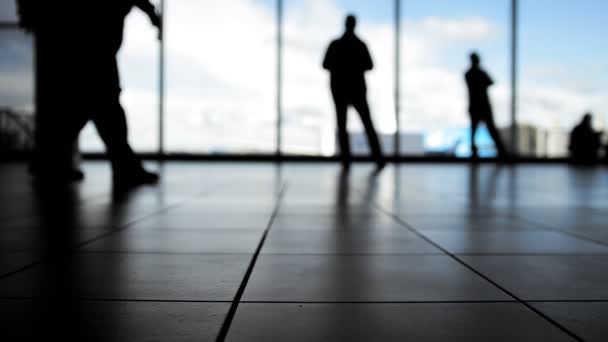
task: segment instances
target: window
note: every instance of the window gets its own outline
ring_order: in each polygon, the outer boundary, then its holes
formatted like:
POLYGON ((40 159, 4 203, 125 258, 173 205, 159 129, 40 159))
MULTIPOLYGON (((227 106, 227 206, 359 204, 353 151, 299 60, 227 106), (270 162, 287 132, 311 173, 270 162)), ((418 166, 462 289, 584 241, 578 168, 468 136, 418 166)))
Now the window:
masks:
MULTIPOLYGON (((510 1, 504 0, 489 1, 475 0, 450 1, 443 0, 403 1, 401 17, 402 43, 400 63, 401 67, 400 115, 401 154, 418 155, 428 154, 470 156, 470 125, 467 92, 464 74, 470 64, 469 57, 471 52, 478 51, 482 58, 482 66, 494 80, 495 85, 489 89, 497 126, 504 131, 510 126, 510 1)), ((480 154, 490 156, 495 154, 493 143, 485 127, 480 127, 476 139, 480 154)))
POLYGON ((0 30, 0 73, 2 77, 0 80, 0 107, 32 116, 34 109, 34 92, 33 57, 32 53, 33 47, 32 36, 16 28, 14 29, 4 29, 0 30))
MULTIPOLYGON (((394 79, 394 31, 393 0, 375 1, 355 0, 325 1, 285 0, 285 9, 284 33, 285 37, 283 71, 284 69, 283 112, 283 152, 290 154, 331 156, 337 153, 335 114, 334 106, 329 87, 329 75, 322 67, 322 61, 329 43, 343 34, 346 14, 355 14, 358 20, 357 34, 367 45, 375 64, 375 69, 366 74, 368 90, 368 99, 374 123, 381 136, 383 146, 386 153, 390 153, 393 148, 395 121, 393 93, 394 79)), ((351 136, 351 147, 353 154, 367 154, 369 150, 358 116, 351 107, 348 119, 348 125, 351 136)))
POLYGON ((570 130, 579 122, 585 112, 593 112, 595 129, 605 129, 608 117, 608 64, 607 60, 608 48, 604 42, 608 32, 608 28, 603 24, 608 18, 608 3, 600 0, 559 1, 537 0, 522 0, 520 4, 519 12, 520 20, 519 81, 518 114, 519 152, 525 155, 536 157, 559 157, 566 156, 570 130))
POLYGON ((167 1, 167 9, 165 18, 167 62, 166 106, 167 151, 175 153, 224 154, 273 154, 276 150, 277 131, 276 86, 276 1, 238 0, 225 1, 207 0, 167 1))

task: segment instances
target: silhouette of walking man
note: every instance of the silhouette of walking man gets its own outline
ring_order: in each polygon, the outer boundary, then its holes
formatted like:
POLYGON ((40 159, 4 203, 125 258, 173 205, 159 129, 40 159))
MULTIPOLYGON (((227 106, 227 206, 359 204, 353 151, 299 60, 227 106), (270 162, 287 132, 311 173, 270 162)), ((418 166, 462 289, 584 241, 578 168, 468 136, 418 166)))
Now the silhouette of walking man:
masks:
POLYGON ((382 154, 381 146, 372 121, 369 107, 366 97, 366 91, 365 72, 373 69, 373 62, 367 47, 355 34, 356 19, 352 14, 346 17, 345 32, 343 36, 331 42, 327 50, 322 67, 330 72, 330 85, 335 105, 337 120, 338 136, 343 166, 348 167, 351 161, 350 145, 347 129, 347 109, 351 105, 358 111, 366 133, 373 158, 379 168, 385 167, 386 162, 382 154))
POLYGON ((43 75, 37 78, 43 82, 38 86, 37 119, 41 133, 37 142, 40 158, 37 167, 40 172, 35 176, 70 179, 72 147, 84 125, 91 119, 105 145, 112 164, 114 184, 120 187, 127 187, 158 182, 158 175, 146 171, 128 143, 126 116, 120 101, 120 82, 116 56, 122 44, 125 17, 134 6, 144 11, 155 26, 160 27, 161 23, 153 5, 147 0, 110 0, 102 2, 92 2, 66 1, 50 5, 44 1, 30 0, 20 0, 20 11, 23 26, 35 32, 37 40, 39 68, 43 75), (64 118, 56 117, 64 114, 64 118))
POLYGON ((481 61, 480 56, 476 53, 470 54, 471 65, 470 69, 466 72, 465 76, 469 97, 469 112, 471 120, 471 148, 472 158, 478 158, 478 150, 475 141, 475 135, 480 122, 484 122, 490 134, 494 141, 497 150, 498 158, 505 159, 508 157, 505 147, 495 124, 493 114, 492 108, 488 94, 488 88, 495 83, 484 70, 480 66, 481 61))
POLYGON ((120 101, 121 88, 117 60, 117 55, 123 42, 124 20, 133 7, 137 7, 147 14, 152 24, 160 29, 161 20, 154 6, 147 0, 111 0, 97 4, 97 11, 88 23, 86 31, 90 36, 85 45, 89 50, 84 60, 86 69, 84 72, 89 79, 87 83, 91 84, 90 100, 91 106, 89 116, 82 117, 75 129, 78 133, 88 120, 92 120, 107 149, 112 165, 115 185, 130 187, 143 184, 150 184, 158 182, 158 175, 145 170, 140 160, 133 151, 128 142, 128 131, 125 113, 120 101))

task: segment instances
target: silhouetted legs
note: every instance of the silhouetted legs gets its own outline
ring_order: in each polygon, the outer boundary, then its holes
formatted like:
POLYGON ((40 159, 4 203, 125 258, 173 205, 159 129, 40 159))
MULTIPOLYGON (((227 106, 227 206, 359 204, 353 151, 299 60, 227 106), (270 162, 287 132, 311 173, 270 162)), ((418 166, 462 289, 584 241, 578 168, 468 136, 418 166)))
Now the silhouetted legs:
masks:
POLYGON ((343 164, 347 165, 351 161, 350 145, 349 136, 347 130, 347 111, 348 107, 347 102, 340 99, 335 99, 335 103, 337 119, 337 123, 338 137, 340 149, 340 156, 343 164))
POLYGON ((382 162, 383 158, 380 143, 372 121, 368 103, 365 99, 361 99, 363 100, 353 102, 353 105, 359 114, 367 136, 369 146, 373 157, 376 162, 382 162))
POLYGON ((471 134, 470 138, 471 142, 471 154, 472 158, 478 158, 478 150, 475 142, 475 138, 478 126, 479 126, 480 121, 478 117, 471 116, 471 129, 470 134, 471 134))
POLYGON ((55 27, 49 32, 41 30, 36 33, 36 83, 36 102, 34 150, 31 166, 31 170, 36 179, 43 182, 47 180, 51 182, 72 180, 73 158, 72 144, 66 131, 66 121, 69 121, 71 106, 71 86, 78 83, 70 72, 65 72, 70 68, 69 50, 70 42, 62 36, 66 32, 59 27, 55 27))
POLYGON ((131 148, 128 142, 128 131, 126 117, 124 110, 118 99, 119 98, 115 98, 106 103, 100 104, 97 110, 92 114, 91 118, 100 136, 106 147, 109 158, 112 164, 114 174, 119 176, 127 172, 138 171, 141 169, 141 163, 131 148))
POLYGON ((507 152, 499 132, 496 126, 492 115, 485 119, 486 126, 490 134, 494 141, 497 151, 499 158, 503 158, 507 157, 507 152))
POLYGON ((359 98, 353 101, 350 101, 340 94, 333 90, 337 121, 338 137, 342 163, 346 165, 350 164, 351 158, 349 136, 347 130, 347 113, 348 105, 352 104, 356 111, 358 112, 365 130, 371 152, 373 158, 380 167, 385 164, 380 143, 372 121, 369 106, 365 98, 359 98))
POLYGON ((476 132, 480 122, 482 121, 485 123, 490 135, 494 142, 497 152, 498 158, 504 158, 508 157, 506 149, 502 139, 493 119, 493 115, 490 114, 483 117, 475 115, 471 115, 471 151, 473 159, 478 157, 478 151, 477 147, 475 143, 475 138, 476 132))

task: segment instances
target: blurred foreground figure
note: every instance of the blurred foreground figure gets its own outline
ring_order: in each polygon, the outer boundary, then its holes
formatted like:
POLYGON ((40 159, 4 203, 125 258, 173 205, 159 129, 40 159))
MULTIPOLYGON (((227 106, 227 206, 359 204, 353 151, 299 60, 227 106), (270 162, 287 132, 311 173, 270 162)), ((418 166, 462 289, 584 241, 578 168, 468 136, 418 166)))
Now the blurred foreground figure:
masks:
POLYGON ((508 157, 505 147, 494 121, 493 112, 488 93, 488 88, 495 83, 481 67, 481 59, 477 53, 470 54, 471 66, 465 75, 466 83, 468 88, 469 100, 469 112, 471 120, 471 152, 474 159, 478 158, 478 150, 475 141, 475 135, 480 122, 484 122, 490 134, 494 141, 497 151, 499 159, 507 159, 508 157))
POLYGON ((161 23, 153 5, 148 0, 110 0, 102 2, 86 2, 71 0, 56 2, 32 0, 19 0, 19 13, 22 26, 35 34, 36 41, 37 79, 37 134, 33 168, 36 178, 44 182, 76 179, 72 163, 73 147, 80 131, 89 120, 93 122, 106 147, 112 166, 115 186, 127 187, 158 182, 158 175, 146 171, 128 143, 128 132, 125 114, 120 102, 120 83, 116 56, 122 44, 125 17, 135 5, 146 13, 155 26, 160 27, 161 23))
POLYGON ((346 18, 345 27, 345 32, 343 36, 331 42, 324 59, 323 68, 330 72, 330 84, 336 110, 338 135, 343 165, 348 166, 351 161, 350 145, 347 129, 347 108, 352 105, 358 111, 366 133, 373 158, 379 168, 385 167, 386 162, 383 156, 379 140, 375 130, 366 96, 365 72, 373 69, 373 63, 367 47, 355 34, 356 20, 354 16, 350 15, 346 18))
POLYGON ((583 164, 593 164, 597 162, 599 157, 599 153, 601 148, 601 132, 596 132, 592 126, 592 115, 588 113, 583 116, 582 121, 573 129, 570 135, 570 141, 569 148, 571 159, 574 163, 583 164))

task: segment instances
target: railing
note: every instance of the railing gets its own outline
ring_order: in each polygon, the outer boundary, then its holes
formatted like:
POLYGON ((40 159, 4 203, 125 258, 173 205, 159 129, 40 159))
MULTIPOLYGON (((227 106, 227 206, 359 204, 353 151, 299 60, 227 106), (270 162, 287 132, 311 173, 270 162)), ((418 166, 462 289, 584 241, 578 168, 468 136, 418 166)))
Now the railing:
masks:
POLYGON ((8 108, 4 108, 0 107, 0 154, 31 151, 34 145, 34 115, 25 113, 20 113, 8 108))

